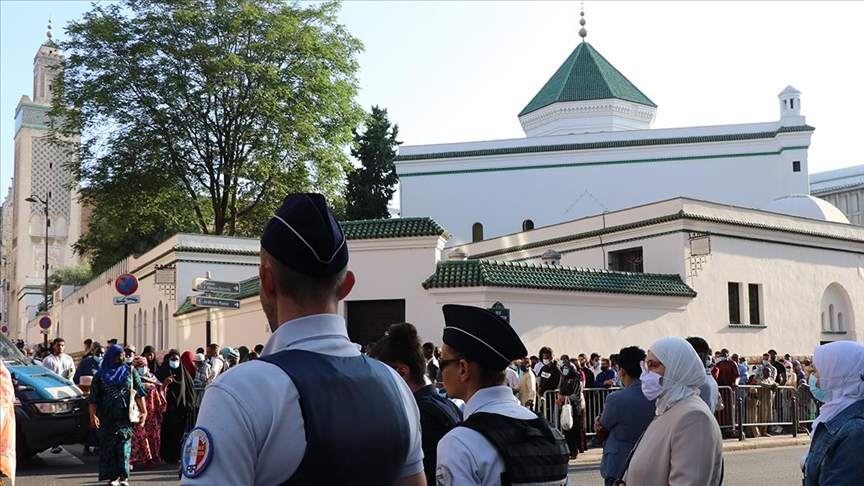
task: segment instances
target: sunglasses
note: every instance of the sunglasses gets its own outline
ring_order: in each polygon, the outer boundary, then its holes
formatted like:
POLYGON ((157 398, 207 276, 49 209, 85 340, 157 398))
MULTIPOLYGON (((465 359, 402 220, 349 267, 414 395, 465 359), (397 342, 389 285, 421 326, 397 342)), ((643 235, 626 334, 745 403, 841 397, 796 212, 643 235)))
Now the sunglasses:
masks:
POLYGON ((439 359, 439 370, 443 370, 444 368, 450 364, 457 363, 463 359, 465 358, 461 357, 455 357, 457 358, 449 359, 439 359))

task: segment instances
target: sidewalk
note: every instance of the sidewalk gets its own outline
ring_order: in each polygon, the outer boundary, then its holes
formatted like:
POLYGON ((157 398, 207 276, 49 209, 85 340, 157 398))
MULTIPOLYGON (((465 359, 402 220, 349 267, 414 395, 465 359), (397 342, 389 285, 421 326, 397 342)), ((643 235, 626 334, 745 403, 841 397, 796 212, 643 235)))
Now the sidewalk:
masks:
MULTIPOLYGON (((734 439, 723 439, 723 449, 724 453, 748 450, 786 447, 810 444, 810 437, 805 433, 799 433, 797 438, 787 435, 778 435, 770 437, 751 438, 741 441, 734 439)), ((569 461, 571 465, 586 465, 599 464, 602 457, 602 448, 590 448, 586 453, 580 453, 577 459, 569 461)))

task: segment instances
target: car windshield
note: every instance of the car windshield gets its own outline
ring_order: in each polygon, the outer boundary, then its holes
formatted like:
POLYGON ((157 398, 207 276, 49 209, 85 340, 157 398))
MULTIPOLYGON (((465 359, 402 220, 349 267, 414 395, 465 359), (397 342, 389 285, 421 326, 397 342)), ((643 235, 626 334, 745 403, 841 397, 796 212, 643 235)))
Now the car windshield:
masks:
POLYGON ((17 347, 10 341, 8 337, 0 333, 0 357, 2 357, 4 364, 21 365, 29 364, 29 361, 17 347))

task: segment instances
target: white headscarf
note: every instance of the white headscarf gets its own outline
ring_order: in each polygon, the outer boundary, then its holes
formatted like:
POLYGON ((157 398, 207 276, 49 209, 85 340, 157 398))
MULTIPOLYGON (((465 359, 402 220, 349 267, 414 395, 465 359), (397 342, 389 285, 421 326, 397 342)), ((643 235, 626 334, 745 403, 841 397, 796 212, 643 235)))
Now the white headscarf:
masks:
POLYGON ((664 391, 656 401, 656 414, 660 415, 682 400, 690 396, 699 394, 699 388, 705 381, 706 377, 704 365, 691 345, 685 340, 676 336, 672 336, 656 340, 649 349, 665 367, 665 373, 662 380, 664 391))
POLYGON ((864 399, 864 345, 850 341, 839 341, 819 346, 814 349, 814 364, 819 374, 819 387, 829 393, 828 399, 820 409, 820 414, 813 423, 812 428, 814 432, 819 423, 829 421, 848 407, 858 401, 864 399))

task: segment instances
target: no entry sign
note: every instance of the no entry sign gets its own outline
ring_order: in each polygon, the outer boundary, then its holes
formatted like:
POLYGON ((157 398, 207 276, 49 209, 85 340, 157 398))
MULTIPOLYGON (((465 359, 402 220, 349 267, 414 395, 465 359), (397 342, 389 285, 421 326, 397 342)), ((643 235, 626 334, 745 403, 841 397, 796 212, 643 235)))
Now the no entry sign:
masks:
POLYGON ((131 295, 135 293, 138 289, 139 285, 138 280, 133 274, 129 273, 125 273, 117 277, 115 281, 115 289, 122 295, 131 295))

